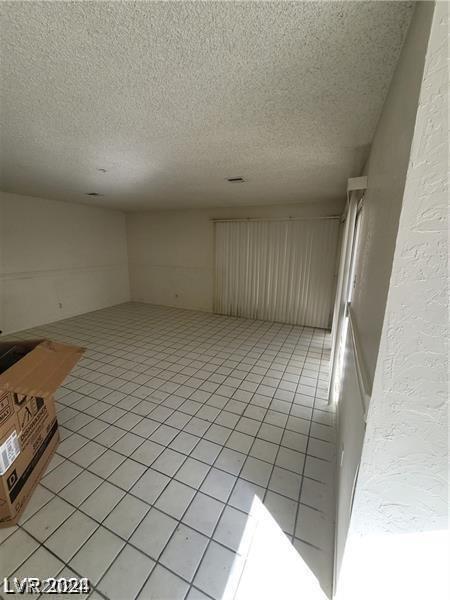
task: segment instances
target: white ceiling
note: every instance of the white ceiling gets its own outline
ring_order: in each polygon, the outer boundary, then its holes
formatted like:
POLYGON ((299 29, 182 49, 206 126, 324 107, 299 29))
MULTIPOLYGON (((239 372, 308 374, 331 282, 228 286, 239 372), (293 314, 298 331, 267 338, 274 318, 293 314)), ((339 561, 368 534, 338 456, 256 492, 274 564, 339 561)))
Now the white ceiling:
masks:
POLYGON ((207 2, 109 2, 1 2, 2 64, 1 142, 2 156, 1 190, 17 193, 126 209, 248 205, 306 202, 343 198, 347 177, 358 175, 366 156, 413 9, 412 2, 207 2), (248 182, 234 185, 225 181, 227 176, 243 176, 248 182), (88 198, 85 192, 100 192, 104 197, 88 198))

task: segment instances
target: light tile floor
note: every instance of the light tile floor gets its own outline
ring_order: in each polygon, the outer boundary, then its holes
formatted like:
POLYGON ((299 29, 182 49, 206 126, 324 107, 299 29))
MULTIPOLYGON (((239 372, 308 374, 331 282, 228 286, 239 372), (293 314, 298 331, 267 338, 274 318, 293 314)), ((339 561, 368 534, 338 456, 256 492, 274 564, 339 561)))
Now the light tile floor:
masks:
POLYGON ((322 330, 228 317, 129 302, 23 332, 16 337, 46 337, 87 347, 84 357, 57 393, 57 411, 62 441, 17 527, 0 529, 0 576, 89 577, 92 587, 90 598, 133 599, 205 599, 318 598, 330 590, 333 532, 335 436, 334 416, 326 401, 330 335, 322 330))

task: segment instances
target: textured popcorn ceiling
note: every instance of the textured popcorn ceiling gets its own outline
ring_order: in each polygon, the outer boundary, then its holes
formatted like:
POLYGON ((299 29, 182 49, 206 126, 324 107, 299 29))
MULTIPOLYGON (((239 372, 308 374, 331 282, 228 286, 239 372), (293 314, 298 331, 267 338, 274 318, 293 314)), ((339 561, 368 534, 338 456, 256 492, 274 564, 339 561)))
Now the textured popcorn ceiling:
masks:
POLYGON ((1 189, 17 193, 126 209, 219 206, 307 202, 343 198, 347 177, 357 175, 366 156, 413 9, 412 2, 248 2, 112 3, 90 2, 1 2, 2 64, 2 168, 1 189), (229 176, 243 176, 248 182, 231 184, 224 180, 229 176), (104 197, 88 198, 85 192, 100 192, 104 197))

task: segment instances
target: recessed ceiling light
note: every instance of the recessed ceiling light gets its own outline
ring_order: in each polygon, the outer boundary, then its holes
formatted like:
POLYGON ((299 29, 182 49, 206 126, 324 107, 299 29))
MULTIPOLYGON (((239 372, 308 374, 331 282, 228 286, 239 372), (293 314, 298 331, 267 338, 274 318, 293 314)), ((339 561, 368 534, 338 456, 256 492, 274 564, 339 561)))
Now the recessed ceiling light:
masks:
POLYGON ((245 182, 245 180, 243 177, 239 176, 234 176, 236 177, 229 177, 225 179, 229 182, 236 183, 241 182, 245 182))
POLYGON ((87 196, 99 197, 104 195, 103 194, 95 192, 89 192, 91 193, 86 193, 87 196))

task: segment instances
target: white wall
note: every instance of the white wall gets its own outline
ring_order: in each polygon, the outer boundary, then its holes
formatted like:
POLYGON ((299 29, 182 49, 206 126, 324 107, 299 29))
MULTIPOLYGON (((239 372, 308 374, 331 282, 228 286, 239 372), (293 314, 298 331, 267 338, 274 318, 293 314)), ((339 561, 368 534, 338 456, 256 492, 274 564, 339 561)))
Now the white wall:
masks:
MULTIPOLYGON (((443 2, 436 4, 423 78, 394 257, 360 470, 338 592, 338 599, 390 600, 431 598, 438 600, 448 598, 448 574, 447 439, 448 405, 447 376, 447 222, 446 168, 447 162, 447 47, 448 5, 443 2)), ((416 45, 409 56, 417 58, 416 51, 426 31, 433 4, 419 6, 413 25, 416 37, 409 40, 416 45)), ((399 119, 403 107, 398 103, 399 119)))
POLYGON ((127 225, 131 294, 132 300, 206 311, 213 311, 214 247, 214 230, 211 218, 246 218, 337 215, 342 212, 342 203, 307 204, 284 206, 253 207, 173 211, 147 211, 127 214, 127 225))
POLYGON ((27 328, 123 302, 129 300, 129 284, 127 258, 125 217, 121 212, 6 193, 0 193, 0 279, 1 329, 5 333, 27 328))
MULTIPOLYGON (((366 169, 368 177, 368 188, 364 200, 356 270, 356 284, 352 301, 352 311, 359 340, 360 352, 371 387, 376 366, 394 253, 408 167, 426 51, 433 11, 433 2, 418 3, 376 131, 366 169)), ((350 518, 353 486, 361 456, 365 425, 363 417, 361 396, 353 372, 352 344, 348 341, 338 409, 338 454, 340 458, 337 472, 336 557, 335 579, 339 576, 340 564, 350 518)))
POLYGON ((419 2, 406 39, 375 134, 365 172, 368 177, 368 189, 365 196, 360 241, 360 257, 356 267, 357 284, 352 302, 353 310, 361 340, 361 348, 369 376, 372 382, 375 368, 382 326, 404 189, 424 62, 425 52, 433 6, 433 2, 419 2))

